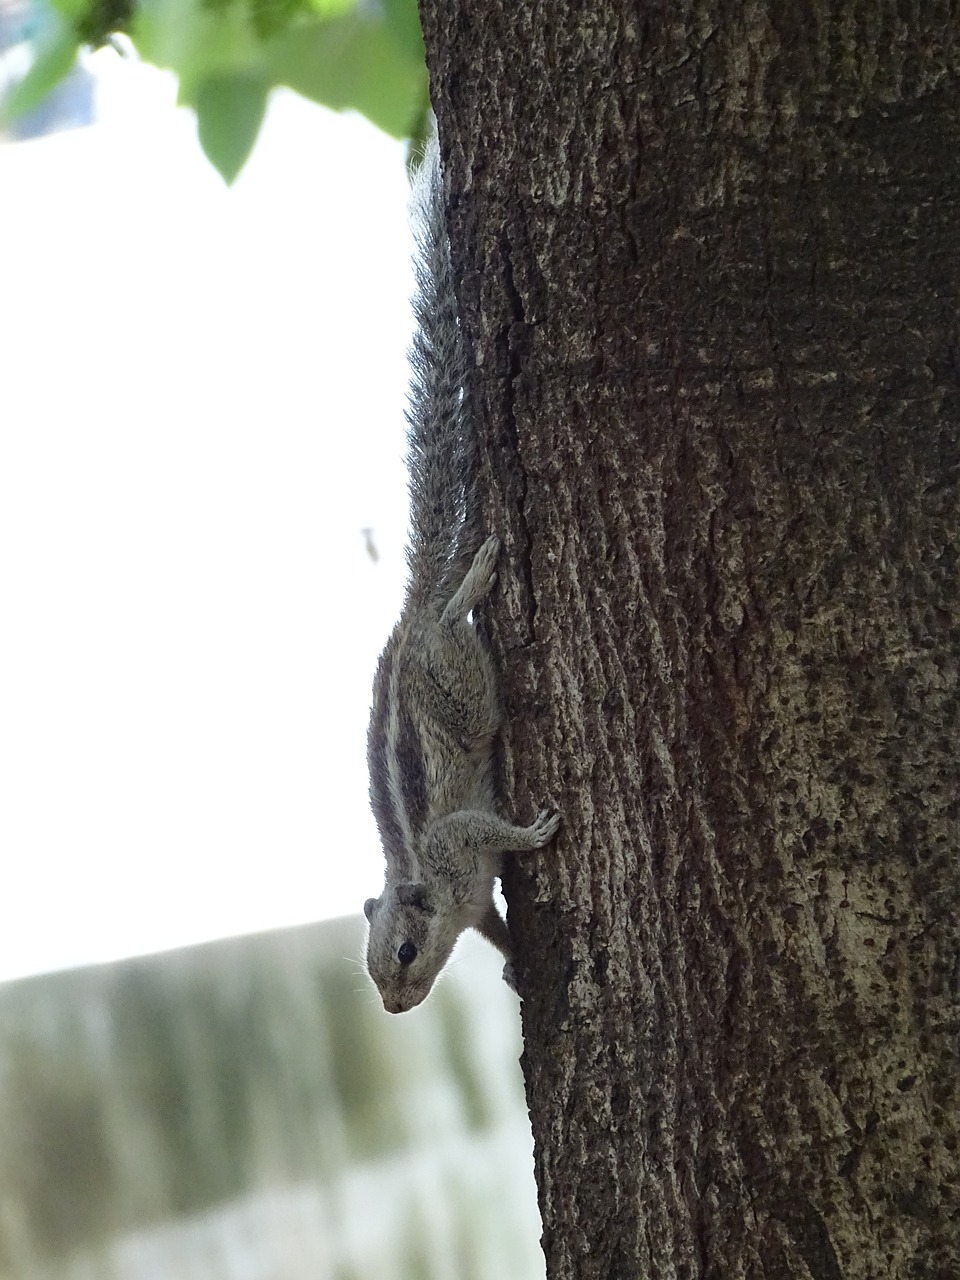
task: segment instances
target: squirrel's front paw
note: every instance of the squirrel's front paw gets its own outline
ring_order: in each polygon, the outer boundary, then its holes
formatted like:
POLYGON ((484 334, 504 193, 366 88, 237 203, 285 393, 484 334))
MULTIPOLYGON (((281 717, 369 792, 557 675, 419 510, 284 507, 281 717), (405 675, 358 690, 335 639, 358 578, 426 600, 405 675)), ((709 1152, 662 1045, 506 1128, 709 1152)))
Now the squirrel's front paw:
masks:
POLYGON ((503 965, 502 976, 503 980, 510 989, 519 995, 517 986, 516 977, 512 962, 508 961, 503 965))
POLYGON ((538 848, 542 847, 548 843, 556 833, 560 824, 560 813, 545 808, 539 814, 529 829, 529 833, 533 847, 538 848))

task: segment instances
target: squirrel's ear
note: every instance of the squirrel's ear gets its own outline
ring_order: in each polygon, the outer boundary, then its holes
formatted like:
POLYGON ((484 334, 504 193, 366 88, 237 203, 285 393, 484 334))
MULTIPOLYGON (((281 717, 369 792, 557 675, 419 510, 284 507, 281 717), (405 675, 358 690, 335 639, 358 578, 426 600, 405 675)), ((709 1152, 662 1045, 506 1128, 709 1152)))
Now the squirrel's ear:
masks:
POLYGON ((402 883, 397 885, 396 892, 397 900, 401 905, 415 907, 425 911, 431 910, 429 903, 426 885, 422 883, 402 883))
POLYGON ((379 904, 379 900, 374 898, 369 898, 365 901, 363 909, 365 917, 369 922, 372 918, 372 916, 375 909, 379 904))

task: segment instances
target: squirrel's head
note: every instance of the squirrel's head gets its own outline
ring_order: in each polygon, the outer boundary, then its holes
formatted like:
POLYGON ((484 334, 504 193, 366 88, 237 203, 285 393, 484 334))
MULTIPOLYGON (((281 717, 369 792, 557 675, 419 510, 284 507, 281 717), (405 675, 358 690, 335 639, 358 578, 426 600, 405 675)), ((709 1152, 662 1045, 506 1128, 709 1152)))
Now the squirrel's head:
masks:
POLYGON ((364 913, 369 923, 367 950, 367 967, 388 1012, 399 1013, 414 1008, 424 1000, 449 956, 458 935, 452 903, 439 901, 436 889, 421 883, 402 883, 386 886, 379 899, 369 898, 364 905, 364 913))

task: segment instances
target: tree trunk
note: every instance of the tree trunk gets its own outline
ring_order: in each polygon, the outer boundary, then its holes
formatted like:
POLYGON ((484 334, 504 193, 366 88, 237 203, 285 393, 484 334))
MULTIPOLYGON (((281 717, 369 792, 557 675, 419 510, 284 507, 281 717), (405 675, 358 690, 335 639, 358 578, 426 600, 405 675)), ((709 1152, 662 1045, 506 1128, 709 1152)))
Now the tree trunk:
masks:
POLYGON ((474 372, 470 392, 482 433, 488 520, 505 541, 500 586, 489 613, 511 721, 504 743, 504 788, 519 819, 552 802, 564 812, 559 841, 506 875, 511 927, 517 938, 527 1081, 549 1276, 955 1280, 960 1274, 960 892, 960 573, 960 14, 947 2, 911 6, 840 0, 778 5, 627 5, 621 0, 423 0, 423 20, 449 184, 449 221, 474 372))

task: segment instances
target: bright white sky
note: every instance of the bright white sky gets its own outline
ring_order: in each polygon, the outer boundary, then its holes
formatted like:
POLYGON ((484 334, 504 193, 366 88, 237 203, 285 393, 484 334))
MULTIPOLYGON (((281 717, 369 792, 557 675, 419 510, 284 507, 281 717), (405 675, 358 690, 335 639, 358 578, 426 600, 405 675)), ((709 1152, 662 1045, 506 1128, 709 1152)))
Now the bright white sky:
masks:
POLYGON ((358 119, 334 116, 290 94, 277 95, 248 167, 229 191, 201 154, 190 114, 173 109, 174 87, 161 73, 97 53, 100 124, 0 150, 0 979, 356 911, 382 884, 382 857, 366 800, 365 737, 372 672, 402 595, 406 497, 402 456, 410 280, 403 148, 358 119), (369 526, 380 558, 370 558, 363 531, 369 526))

